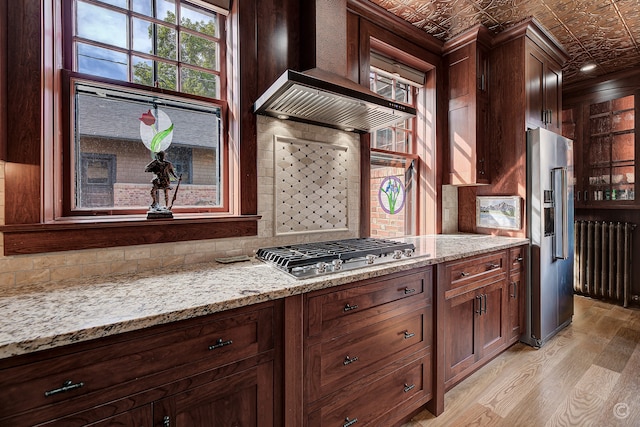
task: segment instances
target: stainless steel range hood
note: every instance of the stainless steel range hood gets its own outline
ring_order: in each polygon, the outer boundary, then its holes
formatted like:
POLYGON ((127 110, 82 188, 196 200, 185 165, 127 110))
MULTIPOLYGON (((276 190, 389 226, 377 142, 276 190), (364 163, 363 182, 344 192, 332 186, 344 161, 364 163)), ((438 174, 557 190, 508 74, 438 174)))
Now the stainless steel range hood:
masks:
POLYGON ((365 133, 389 126, 415 116, 416 112, 415 108, 389 100, 346 78, 318 68, 314 68, 304 72, 286 70, 254 104, 254 112, 260 114, 349 131, 365 133))

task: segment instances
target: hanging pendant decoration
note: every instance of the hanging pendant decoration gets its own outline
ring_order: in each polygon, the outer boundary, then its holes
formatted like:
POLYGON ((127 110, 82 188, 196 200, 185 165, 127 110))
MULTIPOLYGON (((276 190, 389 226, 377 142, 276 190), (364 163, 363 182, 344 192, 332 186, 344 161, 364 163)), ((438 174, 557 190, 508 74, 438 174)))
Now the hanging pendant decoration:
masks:
POLYGON ((165 151, 172 143, 174 125, 168 115, 163 111, 154 107, 141 115, 140 119, 140 136, 145 146, 153 153, 157 153, 161 151, 165 151))
POLYGON ((404 207, 406 194, 404 186, 401 180, 395 176, 389 176, 383 180, 379 188, 378 197, 381 208, 382 207, 383 211, 391 215, 399 213, 404 207))

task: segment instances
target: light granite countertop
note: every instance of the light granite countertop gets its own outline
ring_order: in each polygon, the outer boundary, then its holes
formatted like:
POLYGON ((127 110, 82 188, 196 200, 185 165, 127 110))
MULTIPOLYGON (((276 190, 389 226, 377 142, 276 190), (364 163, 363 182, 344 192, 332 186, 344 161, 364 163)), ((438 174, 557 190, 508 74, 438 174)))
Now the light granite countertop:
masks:
POLYGON ((144 273, 37 286, 17 290, 13 293, 5 293, 0 298, 0 359, 13 356, 185 319, 361 280, 466 257, 528 243, 528 239, 469 234, 435 235, 398 239, 416 245, 415 256, 389 263, 312 278, 299 280, 256 259, 232 264, 208 263, 187 267, 144 273))

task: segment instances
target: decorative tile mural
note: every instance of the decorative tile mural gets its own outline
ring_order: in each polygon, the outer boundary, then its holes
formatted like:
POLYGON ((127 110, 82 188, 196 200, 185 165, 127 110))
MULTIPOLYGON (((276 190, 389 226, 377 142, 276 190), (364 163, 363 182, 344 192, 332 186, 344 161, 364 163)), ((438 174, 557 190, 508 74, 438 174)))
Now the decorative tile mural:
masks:
POLYGON ((347 191, 348 180, 347 159, 347 147, 331 144, 276 136, 274 149, 275 189, 275 231, 278 235, 304 232, 346 230, 348 226, 347 191))

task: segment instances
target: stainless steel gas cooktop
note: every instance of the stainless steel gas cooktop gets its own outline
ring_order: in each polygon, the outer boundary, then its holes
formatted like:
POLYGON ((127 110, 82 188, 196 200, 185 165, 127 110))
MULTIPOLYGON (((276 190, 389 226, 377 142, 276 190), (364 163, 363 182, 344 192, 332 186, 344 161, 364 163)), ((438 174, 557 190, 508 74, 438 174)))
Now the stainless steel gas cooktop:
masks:
POLYGON ((385 239, 367 238, 355 238, 333 241, 301 244, 258 249, 256 257, 288 273, 294 277, 301 279, 348 270, 368 267, 374 265, 396 261, 414 255, 415 245, 385 239))

